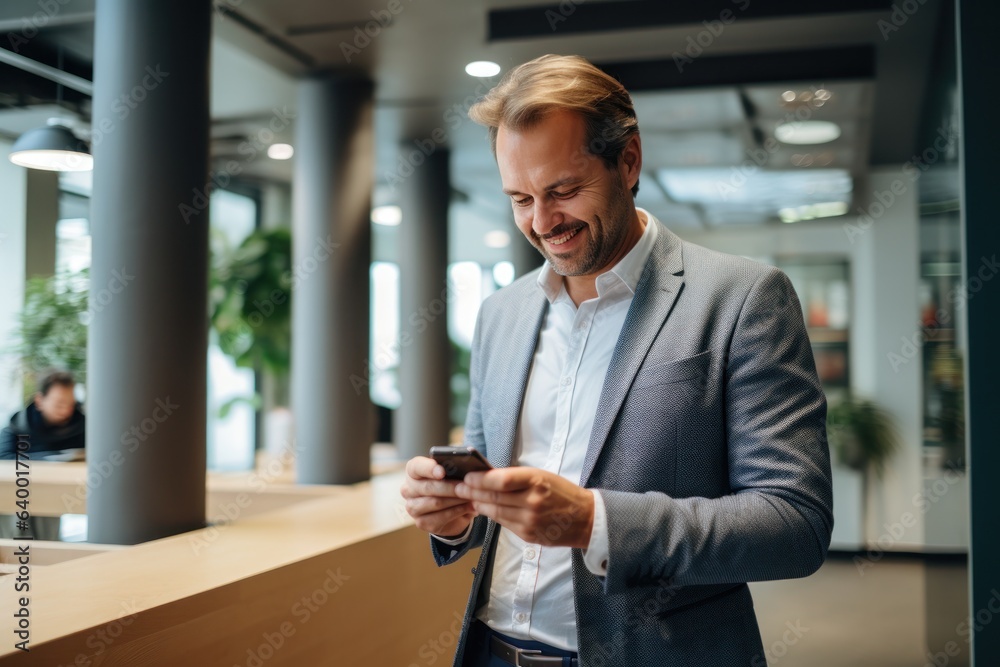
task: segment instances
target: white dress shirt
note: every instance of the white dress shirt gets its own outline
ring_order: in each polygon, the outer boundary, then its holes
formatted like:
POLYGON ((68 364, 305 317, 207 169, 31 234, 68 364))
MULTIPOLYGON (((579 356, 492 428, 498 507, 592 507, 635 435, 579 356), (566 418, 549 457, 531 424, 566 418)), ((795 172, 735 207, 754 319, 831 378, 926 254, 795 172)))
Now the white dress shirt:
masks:
MULTIPOLYGON (((563 277, 555 273, 547 262, 538 276, 538 284, 549 302, 531 367, 519 421, 511 465, 532 466, 555 473, 579 485, 582 470, 604 380, 637 285, 658 234, 655 219, 644 210, 638 209, 646 228, 636 245, 612 268, 596 278, 597 297, 583 302, 577 307, 567 293, 563 277)), ((516 638, 540 641, 565 650, 577 651, 577 641, 570 547, 556 547, 527 543, 510 531, 499 528, 488 604, 481 609, 477 617, 495 630, 516 638)), ((607 522, 601 495, 594 490, 595 512, 593 531, 583 559, 594 575, 606 575, 608 552, 607 522)), ((454 544, 463 542, 469 531, 459 539, 443 541, 454 544)))

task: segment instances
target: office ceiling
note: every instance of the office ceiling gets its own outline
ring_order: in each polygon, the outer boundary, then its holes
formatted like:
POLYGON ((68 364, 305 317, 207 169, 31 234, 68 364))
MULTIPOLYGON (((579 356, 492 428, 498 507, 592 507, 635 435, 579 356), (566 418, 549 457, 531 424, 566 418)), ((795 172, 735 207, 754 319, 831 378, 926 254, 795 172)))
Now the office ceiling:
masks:
MULTIPOLYGON (((486 247, 482 237, 492 229, 512 230, 509 208, 481 126, 453 119, 498 80, 470 78, 463 69, 472 60, 494 60, 505 70, 544 53, 579 53, 604 67, 633 91, 644 143, 644 168, 638 202, 677 229, 776 224, 783 215, 810 215, 816 207, 838 202, 848 210, 864 191, 867 172, 874 165, 903 165, 917 150, 917 133, 941 1, 928 0, 903 22, 892 13, 890 0, 707 0, 697 3, 666 3, 649 0, 566 2, 547 5, 513 0, 361 0, 328 4, 307 0, 221 0, 215 4, 212 62, 213 158, 221 165, 265 126, 277 109, 296 107, 296 78, 317 71, 345 71, 367 75, 376 82, 376 204, 395 203, 390 180, 400 154, 441 127, 452 152, 452 256, 489 263, 505 258, 509 250, 486 247), (795 118, 836 122, 842 132, 836 140, 819 145, 794 146, 773 141, 776 126, 795 118)), ((0 135, 13 137, 55 115, 77 114, 82 132, 90 121, 88 96, 64 88, 59 107, 54 83, 0 63, 0 135)), ((19 51, 30 58, 57 66, 61 47, 62 69, 92 79, 94 0, 68 0, 19 51)), ((39 15, 39 4, 31 0, 6 0, 0 7, 0 35, 24 30, 25 18, 39 15)), ((243 172, 253 179, 290 181, 295 159, 281 163, 260 156, 243 172)), ((380 248, 392 248, 392 229, 380 228, 380 248)), ((274 140, 293 141, 292 126, 274 140)))

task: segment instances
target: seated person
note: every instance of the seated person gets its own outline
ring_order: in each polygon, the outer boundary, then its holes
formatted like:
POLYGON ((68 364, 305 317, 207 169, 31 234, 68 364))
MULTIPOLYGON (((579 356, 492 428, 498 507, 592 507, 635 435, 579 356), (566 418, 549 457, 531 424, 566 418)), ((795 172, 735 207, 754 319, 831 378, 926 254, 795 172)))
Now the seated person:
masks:
POLYGON ((18 437, 26 436, 29 443, 28 459, 39 460, 62 450, 82 450, 85 445, 85 417, 74 395, 75 381, 71 373, 55 371, 48 373, 42 377, 32 403, 28 404, 25 409, 13 415, 8 425, 0 433, 0 459, 16 459, 18 437))

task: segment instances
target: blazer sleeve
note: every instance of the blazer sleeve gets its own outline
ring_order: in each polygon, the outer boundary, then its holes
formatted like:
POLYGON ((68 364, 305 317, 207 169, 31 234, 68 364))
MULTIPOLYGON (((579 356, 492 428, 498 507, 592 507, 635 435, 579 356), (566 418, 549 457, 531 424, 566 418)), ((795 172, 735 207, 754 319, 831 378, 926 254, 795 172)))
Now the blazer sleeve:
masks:
MULTIPOLYGON (((477 319, 471 350, 470 365, 470 400, 464 430, 464 443, 469 446, 473 446, 485 456, 487 455, 482 418, 481 398, 482 378, 481 342, 484 314, 487 306, 484 302, 477 319)), ((431 551, 435 561, 440 566, 447 565, 458 560, 470 550, 482 546, 486 532, 488 520, 483 516, 477 516, 473 521, 473 527, 468 541, 457 545, 449 545, 430 536, 431 551)))
POLYGON ((825 561, 833 523, 829 451, 826 436, 826 400, 818 380, 799 302, 786 275, 774 268, 757 280, 744 302, 731 338, 723 390, 728 451, 730 494, 715 498, 696 497, 672 498, 660 492, 635 493, 601 489, 608 520, 610 555, 603 586, 606 593, 619 593, 632 586, 648 585, 666 580, 677 586, 720 584, 801 577, 813 573, 825 561))

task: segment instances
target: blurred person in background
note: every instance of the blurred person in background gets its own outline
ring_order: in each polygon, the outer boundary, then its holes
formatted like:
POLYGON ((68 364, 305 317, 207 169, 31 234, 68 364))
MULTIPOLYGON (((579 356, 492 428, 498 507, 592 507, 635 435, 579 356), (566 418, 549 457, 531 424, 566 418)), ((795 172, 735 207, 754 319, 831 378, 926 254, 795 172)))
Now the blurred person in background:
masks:
MULTIPOLYGON (((13 460, 17 458, 17 444, 19 440, 29 444, 20 460, 36 461, 41 460, 70 461, 83 459, 85 443, 85 417, 75 397, 75 379, 71 373, 62 371, 48 371, 40 378, 34 399, 22 411, 15 413, 0 434, 0 459, 13 460)), ((31 538, 37 540, 59 540, 61 517, 40 516, 30 515, 28 529, 18 529, 14 515, 7 515, 0 522, 0 538, 31 538)))
POLYGON ((14 414, 0 435, 0 459, 16 459, 17 445, 19 438, 28 442, 27 457, 32 460, 39 460, 54 455, 65 455, 66 450, 77 450, 81 453, 85 446, 85 417, 74 395, 75 381, 71 373, 60 371, 51 371, 41 377, 33 401, 26 406, 24 410, 14 414))

